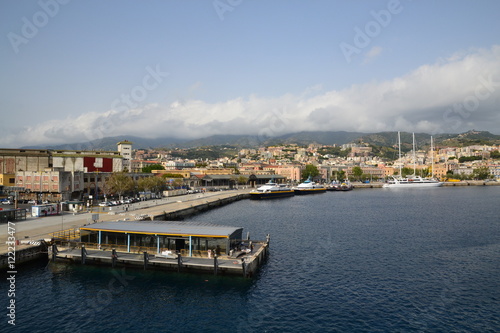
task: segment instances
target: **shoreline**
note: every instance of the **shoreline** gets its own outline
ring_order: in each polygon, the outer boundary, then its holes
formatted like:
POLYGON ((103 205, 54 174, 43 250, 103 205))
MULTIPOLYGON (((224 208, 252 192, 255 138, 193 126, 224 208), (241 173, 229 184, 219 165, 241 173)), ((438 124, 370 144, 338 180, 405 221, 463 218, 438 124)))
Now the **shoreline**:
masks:
MULTIPOLYGON (((444 182, 442 186, 448 186, 446 187, 453 186, 500 186, 500 182, 496 181, 461 181, 459 182, 444 182)), ((351 183, 353 184, 355 189, 364 188, 382 188, 385 183, 383 182, 373 182, 369 183, 351 183)))
MULTIPOLYGON (((66 230, 73 230, 92 223, 121 220, 177 220, 228 204, 235 201, 249 198, 249 188, 244 189, 201 194, 190 194, 181 196, 141 202, 128 211, 118 206, 106 212, 86 212, 73 214, 69 212, 61 215, 42 217, 31 217, 15 222, 15 237, 20 243, 15 245, 16 252, 40 246, 36 243, 41 240, 53 238, 51 234, 66 230), (98 220, 94 222, 91 217, 98 213, 98 220)), ((442 186, 463 186, 500 186, 500 182, 492 181, 463 181, 461 182, 445 182, 442 186)), ((4 222, 0 238, 0 257, 7 256, 8 252, 7 240, 10 236, 7 231, 8 224, 4 222)), ((354 183, 354 189, 382 188, 384 182, 374 182, 372 183, 354 183)))

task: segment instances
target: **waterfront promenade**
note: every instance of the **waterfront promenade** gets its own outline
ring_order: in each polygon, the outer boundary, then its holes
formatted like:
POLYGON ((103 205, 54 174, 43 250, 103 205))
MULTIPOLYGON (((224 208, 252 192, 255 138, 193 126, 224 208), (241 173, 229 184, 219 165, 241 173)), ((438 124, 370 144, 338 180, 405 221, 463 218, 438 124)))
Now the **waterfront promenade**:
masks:
MULTIPOLYGON (((151 219, 157 216, 181 211, 189 209, 193 207, 216 203, 222 200, 233 198, 247 193, 251 190, 247 188, 245 189, 191 194, 160 199, 137 202, 129 205, 127 211, 124 205, 109 207, 94 207, 93 212, 77 213, 65 212, 61 215, 42 217, 29 217, 25 220, 15 222, 15 238, 21 242, 32 241, 37 241, 43 239, 50 239, 52 233, 64 230, 75 229, 88 224, 94 223, 93 216, 97 215, 97 222, 121 220, 130 220, 151 219)), ((8 224, 0 224, 0 254, 7 253, 8 249, 6 243, 8 236, 8 224)), ((16 245, 16 250, 31 247, 27 244, 16 245)))

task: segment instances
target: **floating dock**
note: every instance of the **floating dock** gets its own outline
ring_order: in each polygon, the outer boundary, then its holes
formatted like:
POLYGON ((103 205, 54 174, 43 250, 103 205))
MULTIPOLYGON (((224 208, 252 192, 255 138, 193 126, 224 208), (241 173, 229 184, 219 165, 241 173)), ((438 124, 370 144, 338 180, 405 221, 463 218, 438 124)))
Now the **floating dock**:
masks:
POLYGON ((203 223, 160 221, 116 221, 98 223, 80 228, 79 233, 63 233, 57 234, 49 255, 53 261, 63 259, 82 264, 88 263, 113 266, 137 266, 146 269, 159 269, 182 272, 199 272, 212 273, 216 275, 235 275, 250 277, 255 274, 268 256, 269 244, 270 239, 268 234, 266 241, 242 240, 242 228, 203 223))
POLYGON ((252 277, 259 269, 264 262, 268 255, 268 242, 263 242, 259 243, 255 242, 254 252, 237 258, 231 258, 228 256, 220 256, 211 258, 205 257, 183 257, 182 255, 177 257, 165 257, 160 254, 145 252, 141 254, 134 253, 120 252, 109 250, 88 249, 84 247, 64 248, 58 249, 54 251, 50 251, 50 255, 55 261, 66 260, 79 264, 94 264, 112 267, 120 266, 141 268, 142 267, 146 270, 152 269, 179 272, 206 273, 217 275, 233 275, 247 277, 252 277))

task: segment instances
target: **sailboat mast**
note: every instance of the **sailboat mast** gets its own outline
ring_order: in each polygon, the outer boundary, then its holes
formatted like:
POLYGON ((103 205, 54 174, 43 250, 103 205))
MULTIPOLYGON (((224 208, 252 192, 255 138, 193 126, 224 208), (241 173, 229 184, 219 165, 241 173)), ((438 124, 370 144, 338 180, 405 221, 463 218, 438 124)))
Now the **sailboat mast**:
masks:
POLYGON ((398 141, 399 157, 399 176, 402 177, 402 162, 401 157, 402 159, 401 152, 401 140, 400 133, 398 130, 398 141))
POLYGON ((414 132, 412 137, 413 141, 413 162, 414 170, 413 174, 415 177, 416 173, 416 153, 415 149, 416 151, 415 140, 415 135, 414 132))
POLYGON ((431 173, 433 179, 434 177, 434 151, 433 142, 433 138, 431 135, 431 173))

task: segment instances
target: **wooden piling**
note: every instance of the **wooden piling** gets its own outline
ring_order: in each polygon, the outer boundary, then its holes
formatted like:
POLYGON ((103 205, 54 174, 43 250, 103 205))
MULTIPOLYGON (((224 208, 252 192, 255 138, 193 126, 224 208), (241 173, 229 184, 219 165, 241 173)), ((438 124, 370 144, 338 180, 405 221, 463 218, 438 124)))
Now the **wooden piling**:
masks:
POLYGON ((214 256, 214 275, 217 275, 218 273, 218 263, 217 254, 215 251, 214 256))
POLYGON ((85 265, 85 261, 87 253, 86 248, 85 250, 85 246, 83 243, 81 250, 81 262, 84 266, 85 265))
POLYGON ((147 267, 149 260, 149 256, 147 252, 145 252, 147 251, 143 252, 144 256, 144 270, 148 269, 147 268, 147 267))
POLYGON ((178 272, 182 271, 181 270, 182 264, 182 257, 180 252, 178 250, 177 254, 178 266, 178 272))
POLYGON ((56 260, 58 249, 57 251, 57 246, 56 244, 52 244, 52 261, 55 262, 56 260))

